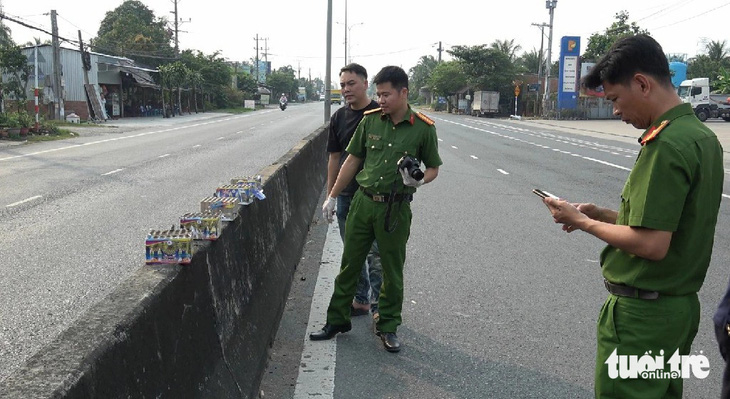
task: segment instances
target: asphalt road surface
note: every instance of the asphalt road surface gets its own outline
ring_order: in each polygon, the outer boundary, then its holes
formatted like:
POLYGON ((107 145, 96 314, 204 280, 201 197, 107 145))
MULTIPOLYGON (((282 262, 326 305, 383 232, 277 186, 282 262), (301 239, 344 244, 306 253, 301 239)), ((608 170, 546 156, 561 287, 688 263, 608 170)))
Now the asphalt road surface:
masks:
POLYGON ((26 360, 66 328, 87 309, 115 289, 121 282, 144 264, 144 238, 150 229, 169 229, 185 213, 199 211, 200 199, 212 195, 220 184, 228 184, 231 178, 253 175, 282 156, 299 141, 323 125, 322 103, 289 106, 284 113, 274 106, 269 109, 240 115, 221 114, 212 118, 207 114, 166 119, 154 118, 119 121, 121 128, 96 129, 75 139, 0 148, 0 313, 0 380, 4 379, 26 360))
MULTIPOLYGON (((404 347, 398 355, 385 352, 378 337, 373 334, 369 316, 353 318, 353 331, 339 335, 334 343, 308 342, 307 333, 320 329, 341 252, 340 236, 317 216, 295 279, 261 388, 265 398, 592 398, 595 351, 595 320, 607 295, 599 269, 600 241, 582 232, 564 233, 531 190, 538 187, 567 199, 618 208, 620 192, 639 150, 634 130, 625 135, 597 134, 577 122, 568 129, 526 122, 429 113, 436 122, 443 165, 437 181, 419 189, 412 207, 414 216, 405 269, 405 296, 402 325, 398 332, 404 347)), ((728 239, 730 232, 728 198, 724 196, 716 231, 713 260, 700 295, 702 314, 700 330, 692 348, 694 353, 708 356, 711 372, 706 379, 685 379, 685 398, 718 398, 723 365, 716 346, 711 317, 730 277, 728 239)), ((621 122, 603 122, 614 127, 621 122)), ((726 178, 725 193, 730 192, 726 178)))

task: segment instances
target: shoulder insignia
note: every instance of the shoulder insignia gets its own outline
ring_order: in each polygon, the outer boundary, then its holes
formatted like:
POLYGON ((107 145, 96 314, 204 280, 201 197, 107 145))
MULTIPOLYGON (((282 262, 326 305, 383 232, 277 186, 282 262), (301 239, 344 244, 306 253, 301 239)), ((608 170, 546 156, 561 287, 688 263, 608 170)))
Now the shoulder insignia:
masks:
POLYGON ((369 115, 378 112, 382 111, 381 110, 380 106, 379 108, 377 108, 365 111, 363 114, 364 115, 369 115))
POLYGON ((435 125, 435 122, 431 119, 422 113, 420 112, 416 112, 417 117, 429 125, 435 125))
POLYGON ((670 122, 670 120, 663 120, 659 125, 651 128, 646 134, 639 138, 639 142, 643 147, 647 143, 655 139, 658 135, 670 122))

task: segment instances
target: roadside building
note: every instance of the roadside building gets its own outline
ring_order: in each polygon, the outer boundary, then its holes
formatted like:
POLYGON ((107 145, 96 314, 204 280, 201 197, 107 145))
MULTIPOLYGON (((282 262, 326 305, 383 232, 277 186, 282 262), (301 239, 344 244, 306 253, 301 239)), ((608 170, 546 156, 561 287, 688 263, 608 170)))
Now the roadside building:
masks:
MULTIPOLYGON (((73 112, 83 120, 117 118, 161 114, 162 103, 159 85, 155 83, 153 76, 158 70, 139 66, 131 59, 92 52, 87 53, 87 70, 85 70, 81 50, 60 47, 60 60, 62 76, 61 83, 63 90, 63 102, 64 114, 68 115, 73 112), (88 78, 88 86, 85 81, 85 73, 88 78)), ((47 119, 54 119, 56 105, 58 101, 58 91, 54 86, 53 46, 46 44, 37 46, 38 61, 39 113, 47 119)), ((33 113, 34 102, 35 62, 36 46, 21 48, 22 53, 27 57, 31 70, 26 87, 27 110, 33 113)), ((7 76, 2 77, 6 82, 7 76)))

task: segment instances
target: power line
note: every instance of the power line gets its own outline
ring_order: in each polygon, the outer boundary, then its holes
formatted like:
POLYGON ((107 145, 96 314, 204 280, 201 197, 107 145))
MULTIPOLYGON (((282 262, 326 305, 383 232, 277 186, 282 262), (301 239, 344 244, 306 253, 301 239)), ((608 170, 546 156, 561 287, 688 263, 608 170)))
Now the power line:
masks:
MULTIPOLYGON (((27 28, 39 31, 49 35, 52 37, 55 36, 51 33, 44 29, 36 27, 16 19, 9 17, 5 13, 0 13, 0 19, 5 19, 18 24, 27 28)), ((58 35, 58 39, 62 40, 62 41, 70 43, 70 44, 79 45, 78 41, 66 39, 58 35)))
POLYGON ((730 2, 728 2, 724 4, 706 11, 688 18, 681 20, 665 25, 656 28, 652 28, 652 30, 657 30, 661 29, 681 23, 685 22, 706 14, 716 10, 727 6, 730 5, 730 2))
POLYGON ((694 1, 695 0, 679 0, 679 1, 659 10, 635 21, 635 22, 639 22, 646 19, 651 17, 669 10, 669 9, 676 8, 677 8, 678 4, 679 6, 688 4, 694 1))

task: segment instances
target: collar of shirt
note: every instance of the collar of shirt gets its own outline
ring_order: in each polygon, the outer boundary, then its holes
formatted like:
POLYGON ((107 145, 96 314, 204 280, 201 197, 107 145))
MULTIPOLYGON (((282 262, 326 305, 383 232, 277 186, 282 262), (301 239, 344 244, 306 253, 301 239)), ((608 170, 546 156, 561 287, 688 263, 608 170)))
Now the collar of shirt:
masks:
MULTIPOLYGON (((404 115, 403 120, 402 120, 398 122, 393 122, 393 125, 396 126, 401 123, 406 122, 411 124, 412 126, 415 122, 415 120, 416 116, 409 104, 406 111, 404 115)), ((389 114, 387 114, 381 113, 381 120, 391 119, 392 122, 392 120, 389 114)))
POLYGON ((693 111, 690 104, 686 103, 683 103, 672 108, 663 114, 653 122, 651 126, 643 132, 641 136, 638 138, 638 142, 643 145, 655 138, 663 128, 674 120, 682 116, 692 115, 693 111))

